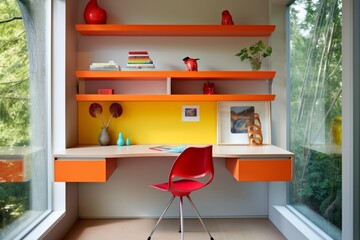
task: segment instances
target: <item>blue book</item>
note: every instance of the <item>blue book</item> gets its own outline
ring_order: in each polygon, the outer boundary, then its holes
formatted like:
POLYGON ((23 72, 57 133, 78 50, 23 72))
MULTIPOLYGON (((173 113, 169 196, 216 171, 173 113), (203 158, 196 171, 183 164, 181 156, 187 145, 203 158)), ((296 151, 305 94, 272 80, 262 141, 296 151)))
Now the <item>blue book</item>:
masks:
POLYGON ((161 146, 150 147, 150 149, 158 151, 173 153, 180 153, 186 149, 188 147, 185 145, 159 145, 161 146))

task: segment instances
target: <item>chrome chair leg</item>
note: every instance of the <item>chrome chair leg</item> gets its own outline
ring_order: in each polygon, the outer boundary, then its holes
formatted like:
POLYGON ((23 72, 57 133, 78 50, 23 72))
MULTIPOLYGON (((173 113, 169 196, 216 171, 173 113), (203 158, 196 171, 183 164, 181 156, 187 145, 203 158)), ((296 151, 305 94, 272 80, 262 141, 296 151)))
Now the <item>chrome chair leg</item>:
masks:
POLYGON ((180 202, 179 203, 179 232, 180 234, 182 230, 181 227, 181 221, 180 217, 181 215, 180 202))
POLYGON ((167 204, 166 208, 165 209, 158 220, 149 236, 147 239, 148 240, 150 240, 158 225, 169 208, 171 204, 175 198, 175 196, 172 196, 172 197, 167 204))
POLYGON ((183 218, 183 199, 181 195, 180 198, 180 222, 181 236, 181 240, 184 240, 184 233, 183 218))
POLYGON ((195 205, 190 197, 191 196, 187 196, 188 199, 196 213, 196 214, 202 225, 207 232, 210 237, 211 240, 215 240, 214 239, 211 235, 209 231, 205 225, 196 207, 195 206, 195 205))

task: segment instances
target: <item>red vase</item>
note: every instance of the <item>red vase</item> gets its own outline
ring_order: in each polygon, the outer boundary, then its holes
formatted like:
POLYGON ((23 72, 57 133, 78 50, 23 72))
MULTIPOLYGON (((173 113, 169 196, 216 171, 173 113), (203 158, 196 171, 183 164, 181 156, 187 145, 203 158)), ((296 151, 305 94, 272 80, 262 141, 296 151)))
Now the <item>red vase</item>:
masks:
POLYGON ((106 11, 98 6, 97 1, 98 0, 90 0, 87 5, 84 12, 84 18, 86 23, 89 24, 106 24, 107 19, 107 15, 106 11))
POLYGON ((203 89, 203 93, 206 94, 215 94, 215 84, 208 81, 205 84, 204 82, 203 89))
POLYGON ((231 15, 229 11, 228 10, 224 10, 222 13, 222 25, 234 25, 234 23, 231 15))

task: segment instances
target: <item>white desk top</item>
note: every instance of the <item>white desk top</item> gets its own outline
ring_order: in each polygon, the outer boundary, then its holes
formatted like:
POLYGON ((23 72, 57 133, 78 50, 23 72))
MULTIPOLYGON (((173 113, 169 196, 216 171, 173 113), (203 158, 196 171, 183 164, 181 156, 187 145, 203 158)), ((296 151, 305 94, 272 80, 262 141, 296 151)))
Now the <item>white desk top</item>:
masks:
MULTIPOLYGON (((180 153, 168 153, 150 149, 150 147, 159 146, 157 145, 142 145, 120 146, 115 145, 103 146, 91 145, 93 146, 78 146, 73 148, 69 148, 59 152, 54 153, 54 158, 100 158, 145 157, 155 157, 178 156, 180 153)), ((284 158, 293 157, 294 154, 281 148, 271 145, 252 146, 246 145, 213 145, 213 157, 224 158, 241 158, 272 157, 280 157, 284 158)), ((187 145, 190 146, 202 146, 200 145, 187 145)))

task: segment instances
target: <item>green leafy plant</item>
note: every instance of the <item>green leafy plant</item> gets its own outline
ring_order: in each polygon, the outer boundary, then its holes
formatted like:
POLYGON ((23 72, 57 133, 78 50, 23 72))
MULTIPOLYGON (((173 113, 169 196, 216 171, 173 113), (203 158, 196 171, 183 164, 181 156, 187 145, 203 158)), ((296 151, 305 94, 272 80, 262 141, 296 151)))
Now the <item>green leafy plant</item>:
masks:
POLYGON ((252 68, 252 70, 260 70, 263 59, 269 56, 271 56, 272 52, 272 47, 268 46, 266 46, 264 42, 261 40, 252 45, 248 48, 244 48, 240 50, 240 52, 235 55, 235 56, 239 57, 241 61, 248 60, 249 60, 252 68))

